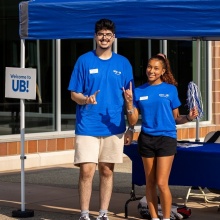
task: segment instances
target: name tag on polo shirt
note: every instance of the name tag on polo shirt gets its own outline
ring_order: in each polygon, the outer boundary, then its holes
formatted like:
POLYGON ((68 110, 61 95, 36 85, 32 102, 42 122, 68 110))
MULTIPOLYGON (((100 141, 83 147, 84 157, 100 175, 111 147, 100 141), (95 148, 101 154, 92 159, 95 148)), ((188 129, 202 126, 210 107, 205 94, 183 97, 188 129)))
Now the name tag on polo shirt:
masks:
POLYGON ((98 69, 91 69, 89 70, 90 74, 94 74, 98 73, 98 69))
POLYGON ((139 100, 148 100, 148 96, 143 96, 142 98, 141 96, 139 100))

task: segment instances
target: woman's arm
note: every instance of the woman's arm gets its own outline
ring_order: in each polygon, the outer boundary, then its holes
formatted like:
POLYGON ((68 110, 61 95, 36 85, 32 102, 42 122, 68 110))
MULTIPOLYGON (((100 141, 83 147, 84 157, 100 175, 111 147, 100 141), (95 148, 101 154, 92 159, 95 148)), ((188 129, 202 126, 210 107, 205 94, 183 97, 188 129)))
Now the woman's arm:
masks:
POLYGON ((127 111, 127 118, 129 122, 130 125, 133 126, 137 123, 138 119, 138 115, 139 115, 138 109, 133 106, 133 104, 131 105, 126 105, 127 111))
POLYGON ((137 107, 136 109, 133 105, 133 97, 132 86, 132 82, 130 82, 130 88, 126 90, 123 87, 125 101, 127 116, 128 120, 130 125, 133 126, 137 123, 138 119, 139 111, 138 113, 137 107))
POLYGON ((176 124, 182 124, 193 121, 195 119, 198 117, 198 111, 196 107, 192 109, 191 109, 188 115, 180 115, 179 112, 178 108, 174 109, 173 111, 173 115, 176 122, 176 124))

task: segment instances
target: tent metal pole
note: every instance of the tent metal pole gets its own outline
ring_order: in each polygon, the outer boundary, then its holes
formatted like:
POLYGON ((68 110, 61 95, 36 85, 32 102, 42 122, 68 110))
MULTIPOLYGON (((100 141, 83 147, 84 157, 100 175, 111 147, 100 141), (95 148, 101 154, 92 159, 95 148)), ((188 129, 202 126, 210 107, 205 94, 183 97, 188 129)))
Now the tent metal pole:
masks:
POLYGON ((162 45, 162 49, 163 55, 164 53, 167 57, 167 40, 163 40, 162 45))
POLYGON ((55 86, 56 78, 56 65, 55 67, 56 59, 56 55, 55 53, 56 49, 55 40, 52 40, 52 111, 53 129, 56 130, 56 84, 55 86))
MULTIPOLYGON (((198 79, 197 84, 200 91, 200 80, 201 82, 200 77, 200 71, 201 67, 200 63, 201 53, 200 54, 201 42, 199 38, 197 40, 197 78, 198 76, 197 81, 198 79)), ((199 133, 199 118, 197 118, 196 121, 196 137, 195 141, 198 142, 200 141, 199 136, 200 136, 199 133)))
POLYGON ((117 53, 118 43, 118 41, 116 37, 113 44, 113 52, 117 53))
MULTIPOLYGON (((20 141, 21 153, 20 157, 21 161, 21 209, 15 210, 12 211, 12 217, 22 217, 20 218, 33 217, 34 215, 34 211, 32 210, 25 210, 25 158, 26 160, 25 151, 25 101, 24 99, 20 99, 20 141)), ((20 56, 21 54, 20 62, 20 66, 21 68, 25 68, 25 41, 23 38, 21 41, 21 48, 20 56)))
MULTIPOLYGON (((25 178, 24 165, 24 161, 26 158, 24 154, 25 135, 25 101, 24 99, 20 99, 20 128, 21 146, 21 157, 20 155, 21 163, 21 211, 25 211, 25 178)), ((25 68, 25 40, 21 40, 21 51, 22 57, 21 55, 21 60, 20 64, 21 68, 25 68)))
POLYGON ((61 41, 62 40, 58 39, 56 41, 56 131, 60 132, 61 130, 61 41))
MULTIPOLYGON (((212 42, 210 41, 208 41, 208 74, 210 78, 209 78, 210 80, 208 82, 208 99, 209 101, 210 99, 212 104, 212 80, 213 75, 212 70, 212 42)), ((212 106, 211 104, 206 108, 208 108, 208 120, 211 121, 212 119, 212 106)))
MULTIPOLYGON (((35 41, 37 42, 37 83, 39 91, 39 95, 41 95, 41 69, 40 54, 40 42, 39 40, 35 41)), ((42 108, 43 107, 39 106, 39 113, 42 113, 42 108)), ((39 100, 39 97, 38 98, 39 100)))

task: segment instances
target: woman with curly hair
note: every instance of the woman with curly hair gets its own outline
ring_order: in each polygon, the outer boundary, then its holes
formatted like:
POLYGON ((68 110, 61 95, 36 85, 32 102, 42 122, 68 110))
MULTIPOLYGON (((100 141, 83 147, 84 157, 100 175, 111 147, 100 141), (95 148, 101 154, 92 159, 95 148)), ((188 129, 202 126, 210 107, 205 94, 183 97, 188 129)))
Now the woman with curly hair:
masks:
POLYGON ((139 112, 142 116, 141 131, 138 140, 138 149, 143 161, 146 180, 146 197, 152 220, 159 220, 158 209, 158 203, 157 190, 158 190, 164 220, 170 219, 172 200, 172 196, 168 185, 170 172, 177 146, 177 137, 176 124, 183 124, 193 120, 198 116, 198 112, 196 108, 190 110, 188 115, 180 115, 178 108, 181 104, 178 96, 177 87, 176 89, 177 83, 171 71, 169 61, 164 54, 157 54, 149 59, 146 71, 148 81, 144 84, 136 88, 132 94, 132 86, 128 89, 124 91, 129 123, 133 126, 137 123, 139 112))

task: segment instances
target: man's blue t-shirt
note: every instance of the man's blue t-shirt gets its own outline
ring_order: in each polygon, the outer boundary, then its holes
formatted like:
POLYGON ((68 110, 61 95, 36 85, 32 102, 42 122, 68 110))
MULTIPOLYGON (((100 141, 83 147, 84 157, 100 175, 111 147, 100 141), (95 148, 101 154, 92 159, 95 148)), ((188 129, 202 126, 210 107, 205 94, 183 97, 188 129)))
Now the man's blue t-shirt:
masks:
POLYGON ((147 83, 135 89, 134 98, 134 104, 140 111, 142 118, 142 125, 141 130, 145 133, 149 135, 156 136, 168 136, 176 139, 176 125, 173 114, 172 110, 178 108, 181 104, 179 100, 178 95, 177 88, 173 85, 164 82, 157 85, 151 85, 147 83))
POLYGON ((75 133, 79 135, 98 136, 106 136, 123 133, 126 128, 124 113, 124 104, 123 87, 128 89, 131 80, 133 84, 133 77, 131 65, 127 59, 119 54, 113 53, 111 58, 107 60, 103 60, 96 56, 95 51, 91 51, 79 57, 74 67, 69 84, 68 90, 78 93, 82 93, 86 96, 93 95, 96 91, 100 90, 96 97, 97 105, 90 104, 86 105, 77 105, 76 114, 76 126, 75 133))

